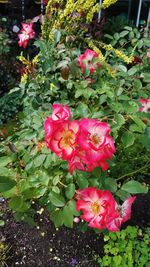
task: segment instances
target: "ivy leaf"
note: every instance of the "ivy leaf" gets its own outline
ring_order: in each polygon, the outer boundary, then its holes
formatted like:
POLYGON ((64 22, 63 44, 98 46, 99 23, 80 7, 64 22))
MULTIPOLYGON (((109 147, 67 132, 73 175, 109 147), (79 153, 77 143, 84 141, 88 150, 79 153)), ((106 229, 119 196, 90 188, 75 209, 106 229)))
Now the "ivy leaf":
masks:
POLYGON ((4 192, 9 190, 13 188, 16 184, 16 181, 11 179, 10 177, 0 176, 0 192, 4 192))
POLYGON ((148 191, 148 187, 134 180, 132 180, 124 184, 123 185, 121 188, 123 190, 127 192, 132 194, 143 193, 147 193, 148 191))
POLYGON ((61 195, 56 193, 52 191, 51 193, 50 191, 49 198, 50 200, 54 206, 59 207, 63 207, 65 204, 65 200, 61 195))

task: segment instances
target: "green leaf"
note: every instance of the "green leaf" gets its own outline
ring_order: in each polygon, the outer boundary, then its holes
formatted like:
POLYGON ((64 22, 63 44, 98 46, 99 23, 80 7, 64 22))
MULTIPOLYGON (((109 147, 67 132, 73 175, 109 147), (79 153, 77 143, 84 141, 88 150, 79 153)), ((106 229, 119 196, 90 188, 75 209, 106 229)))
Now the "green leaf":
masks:
POLYGON ((52 191, 51 193, 50 191, 49 198, 50 200, 54 206, 59 207, 63 207, 65 204, 65 199, 60 195, 52 191))
POLYGON ((120 128, 125 122, 125 121, 124 117, 120 114, 115 114, 114 119, 116 122, 115 128, 120 128))
POLYGON ((137 71, 137 67, 133 67, 128 70, 128 75, 130 76, 134 75, 137 71))
POLYGON ((147 151, 150 151, 150 138, 145 135, 146 136, 141 135, 139 138, 139 143, 140 141, 143 145, 144 146, 146 147, 147 151))
POLYGON ((123 190, 119 189, 115 194, 117 196, 123 201, 124 201, 129 197, 131 196, 129 193, 123 190))
POLYGON ((132 119, 140 128, 141 126, 141 130, 144 130, 146 127, 145 123, 138 117, 138 116, 134 115, 133 114, 132 119))
POLYGON ((120 35, 121 38, 127 35, 128 35, 129 31, 125 30, 121 32, 120 35))
POLYGON ((12 161, 11 157, 5 156, 1 157, 0 158, 0 167, 2 167, 7 166, 11 161, 12 163, 12 161))
POLYGON ((9 190, 13 188, 16 184, 16 181, 11 179, 12 178, 5 176, 7 177, 4 176, 0 176, 0 192, 4 192, 9 190))
POLYGON ((75 192, 75 184, 71 183, 67 186, 67 187, 65 191, 66 196, 69 200, 70 199, 74 196, 75 192))
POLYGON ((144 133, 146 137, 150 138, 150 127, 148 127, 145 129, 145 133, 144 133))
POLYGON ((74 217, 71 208, 70 210, 70 206, 66 205, 63 210, 63 222, 66 227, 72 228, 73 226, 73 217, 74 217))
POLYGON ((77 183, 80 189, 84 189, 84 188, 88 187, 88 181, 86 177, 84 176, 86 175, 82 175, 82 174, 78 176, 77 179, 77 183))
POLYGON ((123 134, 121 139, 125 147, 128 147, 134 144, 135 138, 134 134, 131 132, 128 131, 123 134))
POLYGON ((126 66, 120 64, 120 65, 117 66, 117 69, 120 71, 122 71, 126 73, 127 71, 127 70, 126 66))
POLYGON ((29 209, 30 206, 29 203, 25 202, 23 198, 21 197, 15 197, 11 199, 9 203, 9 207, 13 210, 19 212, 24 212, 29 209))
POLYGON ((56 210, 52 212, 51 213, 50 217, 53 222, 55 225, 55 227, 59 227, 63 225, 63 214, 61 210, 56 210))
POLYGON ((52 155, 50 154, 48 154, 44 163, 44 167, 47 169, 51 166, 52 162, 51 163, 52 159, 52 155))
POLYGON ((73 215, 75 216, 79 216, 80 214, 81 213, 77 211, 76 206, 76 201, 73 199, 68 202, 68 206, 69 206, 71 210, 73 215))
POLYGON ((58 175, 54 177, 53 180, 53 185, 56 186, 59 182, 60 180, 60 176, 58 175))
POLYGON ((148 187, 134 180, 132 180, 124 184, 123 185, 121 188, 123 190, 132 194, 141 193, 147 193, 148 191, 148 187))
POLYGON ((115 191, 116 193, 117 187, 117 183, 115 179, 111 178, 106 178, 104 181, 105 188, 109 190, 114 193, 115 191))
POLYGON ((119 40, 120 36, 118 33, 115 33, 113 36, 115 40, 119 40))
POLYGON ((57 30, 56 29, 54 37, 54 41, 55 45, 60 41, 61 35, 61 31, 57 30))
POLYGON ((35 167, 38 167, 42 165, 46 157, 46 155, 44 154, 40 154, 42 155, 38 155, 34 160, 34 163, 35 167))
POLYGON ((75 114, 80 117, 87 117, 88 115, 88 106, 87 105, 83 103, 79 103, 78 106, 75 111, 75 114))
POLYGON ((141 90, 142 88, 142 83, 139 79, 135 79, 134 82, 134 86, 136 90, 141 90))

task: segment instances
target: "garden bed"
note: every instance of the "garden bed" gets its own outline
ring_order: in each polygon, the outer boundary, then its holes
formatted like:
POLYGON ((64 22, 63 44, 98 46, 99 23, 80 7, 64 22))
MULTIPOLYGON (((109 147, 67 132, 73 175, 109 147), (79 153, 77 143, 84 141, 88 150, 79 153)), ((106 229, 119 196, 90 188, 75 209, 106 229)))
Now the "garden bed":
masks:
MULTIPOLYGON (((98 257, 103 255, 103 236, 95 234, 92 229, 84 233, 80 231, 78 225, 72 229, 68 229, 64 227, 56 229, 49 219, 49 215, 46 211, 41 214, 37 214, 37 224, 36 228, 24 223, 17 223, 13 218, 12 214, 6 207, 6 203, 2 202, 3 209, 7 210, 5 217, 6 224, 2 229, 2 234, 1 238, 10 246, 10 249, 7 264, 10 267, 19 266, 32 267, 37 266, 54 267, 68 267, 72 266, 81 267, 98 267, 96 260, 98 257)), ((145 195, 137 195, 137 199, 133 206, 132 219, 127 223, 130 225, 137 225, 142 228, 149 226, 150 208, 150 194, 145 195)))

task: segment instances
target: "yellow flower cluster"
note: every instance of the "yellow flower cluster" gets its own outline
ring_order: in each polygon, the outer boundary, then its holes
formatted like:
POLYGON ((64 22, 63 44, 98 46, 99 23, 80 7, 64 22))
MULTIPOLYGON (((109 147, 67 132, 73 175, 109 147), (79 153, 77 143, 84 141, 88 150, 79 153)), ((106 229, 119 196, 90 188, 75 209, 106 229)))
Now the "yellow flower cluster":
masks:
POLYGON ((102 4, 102 8, 105 9, 112 5, 113 4, 114 4, 119 0, 104 0, 102 4))
MULTIPOLYGON (((43 37, 49 39, 47 40, 51 40, 53 35, 54 35, 54 29, 59 29, 63 28, 71 34, 72 32, 80 30, 81 23, 91 22, 95 13, 98 13, 100 6, 98 2, 97 4, 97 0, 49 0, 47 5, 46 12, 46 16, 42 31, 43 35, 43 37)), ((109 1, 109 7, 112 3, 113 5, 114 0, 104 0, 104 3, 109 1)))
POLYGON ((102 48, 103 48, 107 51, 111 51, 114 52, 117 57, 121 59, 128 64, 132 62, 133 60, 133 56, 132 55, 129 57, 126 55, 121 51, 112 47, 112 45, 108 44, 110 45, 107 45, 102 43, 100 44, 102 48))
POLYGON ((107 58, 105 58, 100 50, 101 49, 99 49, 94 45, 93 41, 89 40, 91 41, 88 41, 88 46, 95 51, 98 55, 100 62, 101 63, 102 63, 104 67, 105 67, 108 72, 108 74, 112 76, 113 77, 115 76, 116 70, 111 67, 105 60, 107 58))
POLYGON ((99 56, 100 63, 101 61, 102 63, 105 62, 105 58, 102 53, 94 44, 92 40, 91 39, 88 43, 88 46, 96 52, 99 56))

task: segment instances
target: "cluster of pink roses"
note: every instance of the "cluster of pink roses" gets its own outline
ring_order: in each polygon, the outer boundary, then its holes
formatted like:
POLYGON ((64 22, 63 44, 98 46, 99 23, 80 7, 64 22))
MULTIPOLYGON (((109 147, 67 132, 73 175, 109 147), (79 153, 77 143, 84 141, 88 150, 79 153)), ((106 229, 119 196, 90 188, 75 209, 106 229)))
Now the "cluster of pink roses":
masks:
POLYGON ((28 43, 29 39, 34 38, 35 34, 34 30, 33 29, 33 23, 28 23, 30 24, 24 23, 22 23, 22 29, 21 31, 18 35, 19 39, 18 43, 20 47, 22 47, 26 48, 26 47, 28 43))
POLYGON ((73 170, 76 169, 84 171, 87 169, 90 173, 94 168, 99 167, 104 171, 108 169, 109 165, 108 166, 107 160, 112 158, 112 157, 115 152, 114 140, 110 135, 109 137, 110 129, 109 125, 105 122, 101 122, 96 119, 92 119, 84 118, 80 120, 70 120, 71 114, 68 106, 63 106, 60 104, 53 104, 53 111, 51 117, 47 117, 44 124, 45 136, 45 140, 48 148, 55 153, 64 160, 67 160, 69 168, 70 173, 72 174, 73 170))
POLYGON ((90 227, 96 228, 100 230, 104 229, 108 229, 108 230, 113 232, 118 231, 122 224, 123 223, 130 219, 131 215, 131 207, 133 202, 135 201, 136 197, 130 197, 127 199, 125 201, 121 206, 117 204, 110 191, 106 190, 100 190, 94 187, 90 187, 82 190, 78 190, 76 197, 77 200, 76 205, 77 210, 82 212, 81 218, 87 222, 90 227))

